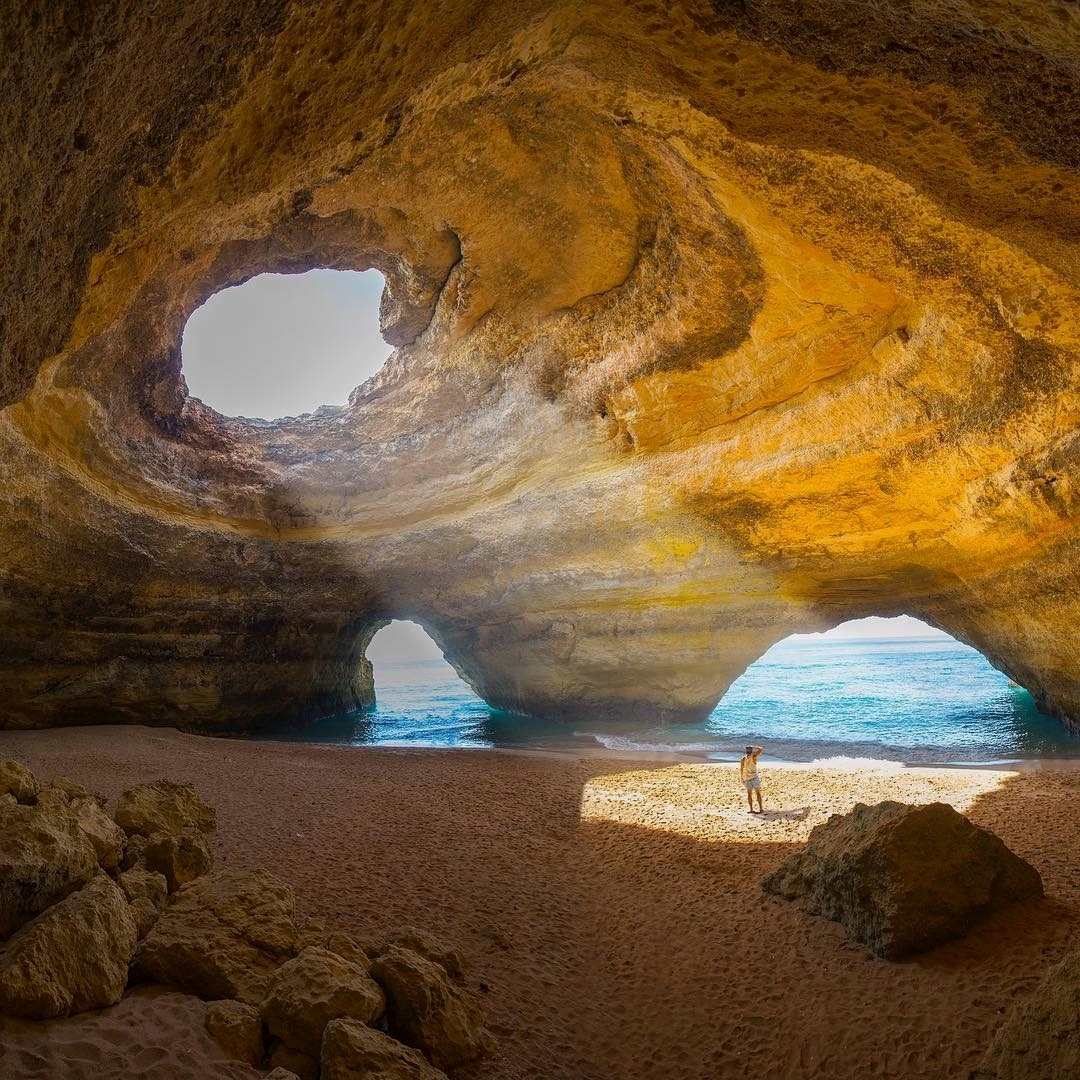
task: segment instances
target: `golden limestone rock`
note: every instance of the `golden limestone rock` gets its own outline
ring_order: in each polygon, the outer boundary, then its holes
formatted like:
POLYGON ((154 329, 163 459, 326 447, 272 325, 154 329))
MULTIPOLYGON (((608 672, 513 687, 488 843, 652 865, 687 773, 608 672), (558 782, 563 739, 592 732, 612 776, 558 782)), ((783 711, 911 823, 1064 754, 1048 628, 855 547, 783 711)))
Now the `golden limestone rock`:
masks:
POLYGON ((1068 2, 917 0, 900 8, 862 0, 648 3, 383 4, 378 20, 342 0, 216 5, 160 0, 116 20, 85 5, 29 0, 5 23, 0 125, 5 137, 0 222, 0 726, 23 727, 110 721, 241 732, 370 702, 369 640, 392 617, 421 621, 465 679, 493 706, 556 718, 584 709, 615 718, 700 718, 761 652, 784 636, 867 615, 914 614, 975 646, 1072 728, 1079 728, 1077 522, 1080 323, 1080 14, 1068 2), (179 348, 186 319, 212 293, 260 272, 316 268, 380 269, 387 279, 381 318, 393 357, 342 406, 272 423, 223 417, 186 393, 179 348))

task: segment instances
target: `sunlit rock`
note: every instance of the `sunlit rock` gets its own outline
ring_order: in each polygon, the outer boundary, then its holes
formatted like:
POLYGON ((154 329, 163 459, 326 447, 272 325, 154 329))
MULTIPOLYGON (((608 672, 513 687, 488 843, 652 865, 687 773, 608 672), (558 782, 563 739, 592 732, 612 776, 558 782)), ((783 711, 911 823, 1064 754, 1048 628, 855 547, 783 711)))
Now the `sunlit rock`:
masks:
POLYGON ((5 57, 20 86, 0 106, 13 149, 0 164, 6 200, 0 222, 0 696, 4 728, 120 721, 242 733, 369 705, 374 688, 363 650, 379 625, 398 615, 420 620, 479 695, 501 709, 552 717, 700 719, 750 663, 781 637, 870 614, 911 613, 975 646, 1072 728, 1080 728, 1078 529, 1080 131, 1077 28, 1066 4, 915 0, 911 3, 638 5, 625 2, 472 5, 384 3, 377 19, 344 20, 330 2, 201 8, 197 18, 165 3, 140 20, 29 0, 5 26, 5 57), (222 417, 185 394, 179 346, 186 318, 208 296, 257 272, 377 267, 387 278, 381 321, 394 356, 340 408, 269 424, 222 417))

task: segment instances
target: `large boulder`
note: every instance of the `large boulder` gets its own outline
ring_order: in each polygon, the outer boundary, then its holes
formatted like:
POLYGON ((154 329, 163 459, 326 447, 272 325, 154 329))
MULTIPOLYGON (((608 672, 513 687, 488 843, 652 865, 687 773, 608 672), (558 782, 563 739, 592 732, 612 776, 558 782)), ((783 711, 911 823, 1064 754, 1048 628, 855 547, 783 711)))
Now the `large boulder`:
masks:
POLYGON ((870 807, 859 803, 849 815, 836 815, 812 830, 806 847, 788 858, 763 884, 766 891, 789 900, 800 900, 805 911, 839 921, 854 939, 866 945, 874 954, 889 959, 900 959, 965 935, 979 919, 1008 904, 1043 897, 1042 882, 1036 870, 1009 850, 998 837, 978 827, 948 805, 940 803, 918 807, 887 801, 870 807))
POLYGON ((163 779, 150 784, 138 785, 125 791, 120 795, 115 816, 116 823, 129 835, 137 834, 150 838, 158 835, 179 836, 186 827, 205 834, 213 832, 216 827, 216 812, 203 801, 194 785, 177 783, 163 779))
POLYGON ((38 792, 37 805, 41 807, 50 806, 60 813, 68 812, 92 845, 97 861, 103 869, 112 870, 119 866, 125 850, 126 836, 106 811, 107 801, 104 796, 92 793, 81 786, 65 779, 57 779, 42 787, 38 792))
POLYGON ((1080 999, 1080 952, 1067 957, 1049 970, 1031 996, 1015 1005, 1003 1024, 998 1028, 973 1080, 1074 1080, 1080 1076, 1080 1012, 1077 1004, 1080 999))
POLYGON ((142 851, 142 860, 146 870, 164 875, 169 892, 173 892, 178 888, 210 872, 213 864, 213 855, 205 835, 196 829, 186 826, 176 835, 156 834, 148 839, 142 851))
POLYGON ((263 1027, 259 1010, 254 1006, 233 1000, 222 1000, 209 1003, 207 1010, 206 1025, 208 1030, 229 1057, 242 1061, 254 1067, 259 1067, 264 1057, 263 1027))
POLYGON ((321 1053, 321 1080, 446 1080, 446 1074, 433 1066, 417 1051, 378 1031, 355 1020, 337 1018, 326 1026, 321 1053))
POLYGON ((297 935, 293 920, 294 900, 292 889, 265 871, 224 871, 202 877, 176 892, 151 932, 141 944, 132 969, 134 979, 168 984, 208 1000, 232 998, 257 1006, 264 998, 270 973, 295 954, 297 935))
POLYGON ((324 948, 311 945, 272 974, 261 1009, 264 1022, 268 1030, 286 1044, 313 1057, 319 1056, 324 1030, 330 1021, 341 1017, 354 1019, 366 1024, 375 1023, 383 1014, 386 1002, 382 989, 363 968, 324 948))
POLYGON ((0 765, 0 795, 11 794, 17 802, 25 804, 33 804, 41 787, 36 777, 22 764, 13 760, 1 760, 0 765))
POLYGON ((122 998, 128 975, 128 966, 136 947, 136 925, 122 890, 105 875, 99 875, 82 889, 64 899, 18 931, 0 951, 0 1012, 35 1019, 58 1017, 115 1004, 122 998))
POLYGON ((69 894, 86 884, 99 872, 97 852, 67 801, 61 798, 49 799, 30 805, 18 803, 11 794, 0 795, 0 941, 8 937, 26 922, 69 894))
POLYGON ((385 990, 387 998, 387 1017, 390 1033, 403 1042, 422 1050, 433 1064, 443 1069, 451 1069, 494 1053, 494 1039, 484 1026, 482 1013, 476 1001, 464 990, 455 984, 441 965, 399 945, 389 945, 372 963, 372 974, 385 990))

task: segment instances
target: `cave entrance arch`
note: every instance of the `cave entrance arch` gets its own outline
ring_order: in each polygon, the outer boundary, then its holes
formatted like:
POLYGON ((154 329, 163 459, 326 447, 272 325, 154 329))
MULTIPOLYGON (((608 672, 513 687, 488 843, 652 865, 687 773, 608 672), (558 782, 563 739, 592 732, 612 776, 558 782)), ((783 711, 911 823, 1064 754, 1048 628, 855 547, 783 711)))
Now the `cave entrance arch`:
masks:
POLYGON ((420 623, 399 618, 386 624, 375 633, 366 649, 366 659, 372 664, 376 702, 365 714, 365 740, 386 745, 453 746, 490 746, 491 742, 488 728, 491 712, 486 704, 447 661, 436 643, 420 623))
POLYGON ((743 741, 759 742, 779 757, 795 760, 848 758, 897 761, 910 763, 989 762, 1016 758, 1080 754, 1080 742, 1051 718, 1040 713, 1029 693, 992 666, 977 650, 911 617, 873 618, 847 622, 824 634, 795 634, 774 645, 732 685, 706 722, 710 736, 733 742, 733 750, 743 741))
POLYGON ((296 274, 262 273, 213 294, 187 319, 182 340, 182 368, 189 395, 227 416, 270 420, 312 413, 323 406, 344 405, 352 391, 381 369, 391 350, 380 332, 380 301, 384 286, 384 276, 377 270, 358 271, 315 269, 296 274))

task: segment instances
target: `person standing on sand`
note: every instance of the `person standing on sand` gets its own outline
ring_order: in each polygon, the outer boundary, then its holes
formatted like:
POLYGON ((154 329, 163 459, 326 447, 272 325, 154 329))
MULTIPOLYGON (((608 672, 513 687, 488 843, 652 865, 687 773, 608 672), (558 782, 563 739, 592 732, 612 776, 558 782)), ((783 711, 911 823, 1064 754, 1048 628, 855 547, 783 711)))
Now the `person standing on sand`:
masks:
POLYGON ((754 813, 754 792, 757 794, 758 812, 763 813, 760 779, 757 766, 759 757, 763 751, 763 747, 748 745, 745 754, 740 760, 739 767, 740 777, 746 791, 749 805, 749 812, 754 813))

